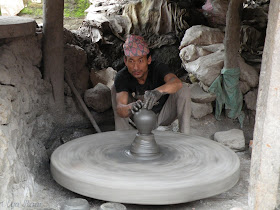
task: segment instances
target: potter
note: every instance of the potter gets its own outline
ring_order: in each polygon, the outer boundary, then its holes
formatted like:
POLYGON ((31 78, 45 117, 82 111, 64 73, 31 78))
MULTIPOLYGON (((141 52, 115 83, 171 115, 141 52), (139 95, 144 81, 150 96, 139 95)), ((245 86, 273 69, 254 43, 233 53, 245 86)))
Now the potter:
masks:
POLYGON ((191 103, 190 94, 190 90, 187 84, 181 82, 181 80, 172 72, 167 65, 152 60, 152 54, 149 49, 148 45, 145 41, 143 37, 136 35, 128 35, 123 47, 124 51, 124 59, 125 67, 117 73, 111 92, 112 92, 112 107, 114 112, 115 126, 115 130, 129 130, 134 129, 129 122, 129 118, 133 118, 132 115, 139 111, 143 107, 148 110, 152 110, 159 117, 154 127, 161 126, 165 126, 169 125, 178 118, 179 126, 179 131, 189 135, 190 127, 191 103))

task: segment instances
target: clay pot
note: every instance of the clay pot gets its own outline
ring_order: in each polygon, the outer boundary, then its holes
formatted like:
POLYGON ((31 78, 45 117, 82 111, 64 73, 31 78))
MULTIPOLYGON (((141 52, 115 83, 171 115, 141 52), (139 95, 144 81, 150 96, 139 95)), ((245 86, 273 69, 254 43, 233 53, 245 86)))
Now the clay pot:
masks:
POLYGON ((134 115, 133 119, 140 134, 145 134, 149 135, 154 128, 156 124, 157 118, 156 114, 153 111, 143 108, 134 114, 134 115))

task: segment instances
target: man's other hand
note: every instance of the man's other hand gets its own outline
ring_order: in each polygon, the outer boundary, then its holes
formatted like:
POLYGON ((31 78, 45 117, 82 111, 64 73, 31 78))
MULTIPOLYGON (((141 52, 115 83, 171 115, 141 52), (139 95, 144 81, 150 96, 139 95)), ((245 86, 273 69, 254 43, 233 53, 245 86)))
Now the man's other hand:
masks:
POLYGON ((134 114, 140 110, 143 106, 143 102, 140 100, 138 100, 135 102, 134 103, 132 106, 131 110, 132 114, 134 114))
POLYGON ((143 107, 149 110, 153 108, 153 107, 161 97, 164 94, 158 91, 159 90, 153 89, 155 90, 145 91, 144 98, 144 103, 143 107))

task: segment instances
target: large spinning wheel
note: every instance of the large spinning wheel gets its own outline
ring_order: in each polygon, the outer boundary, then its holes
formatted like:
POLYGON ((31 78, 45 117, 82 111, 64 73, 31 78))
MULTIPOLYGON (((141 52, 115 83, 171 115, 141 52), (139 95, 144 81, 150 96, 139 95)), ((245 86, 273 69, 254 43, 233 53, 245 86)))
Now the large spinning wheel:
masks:
MULTIPOLYGON (((125 203, 158 205, 182 203, 204 198, 219 194, 232 188, 238 182, 240 171, 240 163, 236 154, 229 149, 211 140, 196 136, 191 136, 177 133, 154 131, 154 137, 158 146, 155 153, 140 155, 136 153, 140 148, 133 149, 132 143, 137 131, 114 131, 86 136, 69 142, 56 149, 52 155, 51 160, 51 172, 55 180, 64 187, 79 194, 102 200, 125 203)), ((144 148, 148 145, 146 145, 144 134, 144 141, 137 144, 144 148)))

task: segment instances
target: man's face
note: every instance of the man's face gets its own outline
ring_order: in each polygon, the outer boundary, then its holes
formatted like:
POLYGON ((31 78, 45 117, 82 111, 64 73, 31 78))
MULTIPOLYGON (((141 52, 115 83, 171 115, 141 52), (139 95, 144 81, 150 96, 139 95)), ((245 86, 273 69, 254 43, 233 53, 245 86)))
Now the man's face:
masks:
POLYGON ((125 64, 127 67, 130 74, 138 80, 144 79, 145 81, 147 74, 148 76, 148 66, 151 62, 151 57, 150 55, 148 59, 146 54, 143 56, 136 56, 126 57, 124 60, 125 64))

